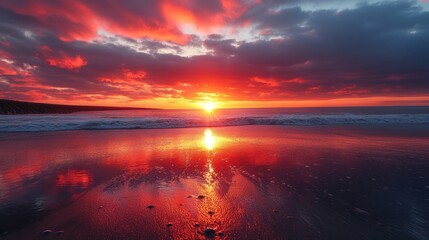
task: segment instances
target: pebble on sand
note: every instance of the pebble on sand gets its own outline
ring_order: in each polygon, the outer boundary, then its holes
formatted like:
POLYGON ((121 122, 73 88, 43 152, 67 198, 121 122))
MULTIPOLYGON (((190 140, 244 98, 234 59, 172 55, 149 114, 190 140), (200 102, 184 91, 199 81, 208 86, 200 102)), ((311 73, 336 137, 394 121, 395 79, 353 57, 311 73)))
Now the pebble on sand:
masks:
POLYGON ((200 227, 200 224, 199 223, 195 223, 194 226, 195 227, 200 227))
POLYGON ((55 235, 59 235, 64 234, 64 231, 61 230, 59 231, 54 232, 55 235))
POLYGON ((156 206, 152 205, 148 205, 147 207, 148 209, 152 209, 156 206))
POLYGON ((223 237, 224 235, 224 233, 223 232, 219 232, 218 235, 219 237, 223 237))
POLYGON ((205 234, 203 235, 210 237, 210 236, 214 236, 216 234, 216 230, 212 228, 209 227, 205 229, 203 233, 205 234))
POLYGON ((174 224, 170 222, 165 225, 168 227, 172 227, 173 225, 174 224))
POLYGON ((196 198, 200 199, 204 199, 206 197, 204 195, 200 195, 196 198))
POLYGON ((210 215, 212 215, 216 212, 212 211, 208 211, 209 216, 210 215))

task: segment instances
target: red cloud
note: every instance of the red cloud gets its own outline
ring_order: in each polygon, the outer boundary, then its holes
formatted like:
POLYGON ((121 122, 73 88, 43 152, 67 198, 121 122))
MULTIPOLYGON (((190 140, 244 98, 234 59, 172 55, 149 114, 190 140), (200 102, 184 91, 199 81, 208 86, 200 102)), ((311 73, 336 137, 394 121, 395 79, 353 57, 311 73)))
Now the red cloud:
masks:
POLYGON ((201 31, 209 32, 218 27, 223 27, 237 19, 245 13, 250 7, 259 2, 258 0, 253 1, 231 0, 216 0, 200 1, 196 0, 192 1, 186 0, 162 0, 161 3, 161 7, 165 20, 169 23, 173 25, 189 24, 201 31))
POLYGON ((47 46, 43 46, 39 48, 39 50, 42 56, 49 65, 60 68, 69 70, 78 69, 86 65, 87 65, 87 63, 86 59, 79 55, 73 56, 69 56, 64 53, 65 52, 60 51, 56 53, 48 47, 47 46))
POLYGON ((271 78, 267 78, 253 77, 255 78, 251 78, 250 80, 255 82, 263 84, 269 87, 276 87, 280 86, 280 83, 276 80, 271 78))
POLYGON ((78 55, 74 57, 68 57, 66 56, 62 58, 54 59, 47 59, 47 62, 52 66, 70 70, 79 68, 86 65, 87 64, 86 60, 79 55, 78 55))
POLYGON ((0 6, 11 9, 17 13, 33 17, 39 25, 48 28, 58 35, 59 38, 64 41, 71 41, 78 40, 89 41, 95 39, 98 35, 99 31, 103 30, 114 34, 132 38, 149 38, 157 40, 168 41, 180 44, 184 44, 191 40, 191 37, 181 32, 178 26, 181 22, 175 22, 177 13, 163 10, 163 3, 171 1, 165 0, 160 1, 148 0, 142 1, 137 4, 130 1, 88 1, 68 0, 51 2, 23 0, 19 1, 7 1, 1 1, 0 6))
POLYGON ((221 27, 239 17, 257 1, 252 2, 240 0, 209 0, 205 1, 193 0, 160 0, 122 1, 69 0, 59 1, 25 0, 5 0, 0 3, 0 7, 5 7, 21 14, 33 17, 39 25, 49 29, 56 33, 61 40, 66 41, 82 40, 87 41, 95 39, 101 30, 114 34, 132 38, 148 38, 156 40, 168 41, 183 45, 190 41, 191 37, 180 30, 183 24, 190 24, 201 30, 210 30, 216 27, 221 27))
POLYGON ((12 65, 2 60, 0 60, 0 76, 5 75, 13 75, 17 74, 17 72, 14 68, 13 70, 13 66, 10 66, 12 65))

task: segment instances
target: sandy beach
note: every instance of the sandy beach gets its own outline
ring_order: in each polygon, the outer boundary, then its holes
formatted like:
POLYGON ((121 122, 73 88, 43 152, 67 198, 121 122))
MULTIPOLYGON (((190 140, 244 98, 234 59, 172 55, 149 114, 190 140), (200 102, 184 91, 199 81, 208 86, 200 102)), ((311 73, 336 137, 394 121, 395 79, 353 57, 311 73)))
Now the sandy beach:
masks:
POLYGON ((428 235, 427 200, 429 164, 428 131, 424 126, 416 126, 412 129, 403 126, 365 127, 328 126, 306 127, 270 126, 243 126, 237 127, 150 130, 72 131, 27 133, 1 133, 0 138, 0 193, 0 224, 3 239, 219 239, 425 239, 428 235))

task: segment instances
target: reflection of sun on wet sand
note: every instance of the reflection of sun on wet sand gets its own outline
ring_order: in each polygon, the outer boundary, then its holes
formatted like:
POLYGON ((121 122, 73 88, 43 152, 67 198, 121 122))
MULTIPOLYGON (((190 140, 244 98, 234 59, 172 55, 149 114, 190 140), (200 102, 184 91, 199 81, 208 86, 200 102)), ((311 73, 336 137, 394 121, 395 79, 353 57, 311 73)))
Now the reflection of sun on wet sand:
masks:
POLYGON ((213 135, 213 133, 210 129, 206 129, 204 132, 204 143, 207 149, 208 150, 210 151, 214 149, 216 143, 215 138, 213 135))
MULTIPOLYGON (((206 166, 206 170, 203 176, 206 183, 202 185, 203 190, 207 196, 205 199, 205 203, 200 205, 199 211, 203 217, 200 221, 209 222, 208 226, 204 232, 205 234, 210 236, 216 233, 217 228, 222 227, 215 223, 217 222, 210 223, 214 214, 218 214, 220 213, 215 211, 219 204, 218 198, 215 191, 218 186, 217 175, 213 166, 214 156, 213 151, 216 145, 216 138, 213 134, 212 129, 206 129, 204 132, 204 140, 205 146, 207 150, 206 166)), ((222 231, 221 235, 225 234, 222 231)))
POLYGON ((39 234, 44 230, 63 231, 64 239, 203 239, 207 237, 231 239, 262 239, 271 238, 317 239, 321 233, 334 239, 360 239, 362 233, 375 239, 391 234, 400 234, 399 230, 378 227, 378 222, 387 225, 393 221, 399 222, 409 217, 407 209, 411 206, 422 213, 425 205, 420 195, 425 188, 423 167, 429 153, 426 137, 415 138, 395 135, 387 132, 376 135, 366 135, 361 131, 342 127, 331 132, 327 129, 270 127, 205 128, 131 131, 91 131, 43 133, 43 143, 33 144, 30 138, 17 138, 13 141, 0 142, 0 159, 8 163, 0 189, 9 194, 1 196, 2 210, 0 217, 3 227, 12 226, 10 209, 26 209, 21 215, 12 215, 16 219, 25 219, 28 224, 10 234, 10 239, 46 239, 39 234), (33 162, 36 167, 23 170, 22 166, 28 164, 27 156, 38 156, 33 162), (380 217, 385 211, 401 213, 401 217, 380 217), (404 161, 412 154, 414 161, 404 161), (401 169, 407 169, 408 176, 401 169), (331 226, 337 226, 334 232, 331 226))

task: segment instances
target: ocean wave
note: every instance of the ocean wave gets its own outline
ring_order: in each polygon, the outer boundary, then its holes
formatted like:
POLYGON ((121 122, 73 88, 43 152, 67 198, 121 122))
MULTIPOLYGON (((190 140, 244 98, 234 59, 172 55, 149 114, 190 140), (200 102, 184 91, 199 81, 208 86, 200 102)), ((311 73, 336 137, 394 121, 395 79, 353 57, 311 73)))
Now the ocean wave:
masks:
POLYGON ((208 118, 164 118, 142 117, 108 117, 98 118, 59 116, 49 115, 29 116, 25 117, 21 116, 2 116, 0 119, 0 132, 24 132, 47 131, 80 130, 126 129, 156 129, 179 128, 204 127, 236 126, 251 125, 277 125, 300 126, 325 125, 344 125, 375 124, 429 124, 429 114, 394 114, 372 115, 344 114, 288 114, 284 115, 260 116, 225 117, 206 119, 208 118))

